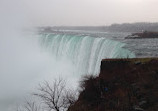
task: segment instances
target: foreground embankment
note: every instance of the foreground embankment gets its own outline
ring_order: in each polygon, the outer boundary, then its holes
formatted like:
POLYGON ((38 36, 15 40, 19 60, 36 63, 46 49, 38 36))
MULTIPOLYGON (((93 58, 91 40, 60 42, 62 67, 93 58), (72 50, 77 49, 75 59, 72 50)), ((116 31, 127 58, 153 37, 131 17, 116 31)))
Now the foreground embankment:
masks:
POLYGON ((69 109, 69 111, 157 111, 158 109, 158 58, 137 58, 133 59, 108 59, 102 60, 101 66, 101 70, 99 76, 95 77, 93 76, 85 77, 85 78, 82 82, 82 89, 83 89, 80 93, 78 100, 69 109))

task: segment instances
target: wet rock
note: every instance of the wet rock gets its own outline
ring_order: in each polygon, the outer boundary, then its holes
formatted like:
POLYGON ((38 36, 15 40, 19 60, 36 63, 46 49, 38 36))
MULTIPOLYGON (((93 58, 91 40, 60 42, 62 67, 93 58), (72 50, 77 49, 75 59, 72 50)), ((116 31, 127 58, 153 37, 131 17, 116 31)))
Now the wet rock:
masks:
POLYGON ((111 59, 103 60, 101 66, 101 70, 99 76, 93 79, 90 83, 91 84, 87 84, 84 91, 82 91, 77 102, 72 106, 69 109, 69 111, 157 111, 158 107, 158 80, 155 78, 158 78, 158 59, 154 58, 139 58, 137 59, 111 59))

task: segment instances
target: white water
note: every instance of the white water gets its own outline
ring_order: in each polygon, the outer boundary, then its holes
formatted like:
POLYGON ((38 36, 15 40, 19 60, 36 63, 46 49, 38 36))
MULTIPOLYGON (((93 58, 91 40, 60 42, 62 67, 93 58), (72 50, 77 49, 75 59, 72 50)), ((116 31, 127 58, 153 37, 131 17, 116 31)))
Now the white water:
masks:
POLYGON ((87 74, 95 74, 93 75, 99 74, 100 68, 101 60, 107 58, 132 58, 136 56, 131 52, 128 50, 123 48, 123 47, 125 44, 118 42, 110 40, 103 38, 97 38, 86 36, 69 35, 55 34, 43 34, 40 39, 41 46, 44 48, 42 49, 50 53, 57 63, 61 63, 60 66, 56 66, 59 67, 60 67, 59 72, 63 74, 69 73, 70 75, 79 76, 87 74), (65 65, 67 66, 69 64, 70 66, 71 74, 62 69, 62 66, 65 65))
POLYGON ((39 82, 43 82, 45 80, 51 81, 55 78, 61 76, 67 79, 69 86, 76 87, 81 76, 87 74, 99 74, 101 60, 105 58, 118 58, 135 57, 133 53, 123 48, 124 44, 103 38, 95 38, 87 36, 64 35, 56 34, 46 34, 40 35, 39 40, 39 44, 36 38, 38 38, 33 36, 25 38, 18 36, 12 36, 15 34, 10 34, 4 38, 1 38, 0 51, 2 52, 0 58, 1 63, 0 64, 0 84, 0 88, 4 90, 0 90, 0 110, 7 111, 8 108, 12 110, 11 106, 18 101, 22 97, 34 91, 34 88, 38 87, 39 82))

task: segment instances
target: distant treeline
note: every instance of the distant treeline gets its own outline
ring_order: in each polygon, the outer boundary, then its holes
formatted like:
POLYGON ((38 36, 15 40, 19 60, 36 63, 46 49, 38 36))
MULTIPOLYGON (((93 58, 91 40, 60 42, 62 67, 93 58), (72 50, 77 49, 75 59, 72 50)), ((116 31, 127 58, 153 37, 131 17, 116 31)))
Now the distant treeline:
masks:
POLYGON ((158 23, 131 23, 133 24, 127 23, 123 23, 125 24, 112 24, 111 26, 107 27, 108 31, 112 31, 123 32, 135 32, 148 31, 152 31, 157 32, 158 30, 158 23))
POLYGON ((38 27, 39 30, 46 31, 48 32, 54 30, 78 30, 93 31, 98 31, 113 32, 134 32, 149 31, 158 32, 158 23, 153 23, 141 22, 139 23, 129 23, 117 24, 113 24, 109 26, 59 26, 49 27, 51 26, 47 27, 38 27))

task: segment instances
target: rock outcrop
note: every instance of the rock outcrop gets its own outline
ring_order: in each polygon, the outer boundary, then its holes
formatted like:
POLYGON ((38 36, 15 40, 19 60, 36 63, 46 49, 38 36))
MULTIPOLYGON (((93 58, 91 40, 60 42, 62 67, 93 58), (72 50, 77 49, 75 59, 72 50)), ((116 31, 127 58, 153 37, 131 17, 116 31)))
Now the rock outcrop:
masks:
POLYGON ((84 80, 84 87, 79 96, 79 98, 74 105, 70 106, 69 111, 157 111, 158 109, 158 59, 154 58, 140 58, 136 59, 108 59, 102 60, 101 66, 101 70, 99 76, 97 77, 90 76, 88 79, 84 80))
POLYGON ((158 32, 153 32, 143 31, 145 32, 137 33, 133 33, 133 34, 126 37, 125 39, 138 39, 151 38, 158 38, 158 32))

